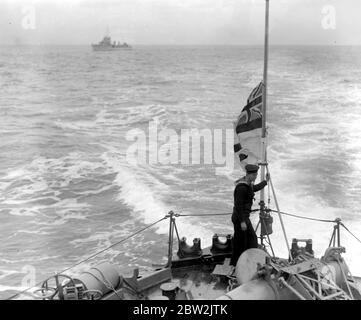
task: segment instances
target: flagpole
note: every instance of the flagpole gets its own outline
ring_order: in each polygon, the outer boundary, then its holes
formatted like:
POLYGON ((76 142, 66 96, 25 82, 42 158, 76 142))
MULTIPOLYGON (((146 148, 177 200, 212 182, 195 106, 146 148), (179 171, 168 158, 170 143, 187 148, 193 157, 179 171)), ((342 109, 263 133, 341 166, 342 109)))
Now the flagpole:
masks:
MULTIPOLYGON (((264 50, 264 62, 263 79, 262 114, 262 153, 261 176, 261 181, 265 180, 265 172, 267 160, 266 145, 266 137, 267 133, 266 130, 266 124, 267 90, 267 81, 268 65, 269 35, 269 0, 265 0, 265 27, 264 50)), ((260 214, 263 215, 265 211, 265 191, 266 190, 262 189, 260 195, 260 214)), ((263 245, 263 237, 261 233, 261 242, 263 245)))
MULTIPOLYGON (((267 132, 266 127, 267 93, 267 81, 268 65, 269 35, 269 0, 265 0, 266 4, 265 15, 265 32, 264 55, 264 67, 263 80, 264 88, 263 86, 262 107, 262 153, 261 176, 262 182, 265 178, 265 170, 269 174, 267 163, 267 146, 266 142, 267 132)), ((293 260, 286 233, 275 193, 271 179, 270 178, 269 182, 271 186, 273 193, 283 232, 289 256, 290 259, 293 260)), ((265 216, 266 211, 265 208, 265 193, 263 188, 260 195, 260 218, 265 216)), ((263 235, 261 230, 261 243, 263 246, 263 242, 265 235, 263 235)), ((266 230, 266 234, 268 237, 268 234, 266 230)))
MULTIPOLYGON (((262 120, 262 138, 266 138, 266 117, 267 95, 267 86, 268 64, 268 60, 269 40, 268 42, 269 34, 269 0, 264 0, 266 1, 265 22, 265 32, 264 53, 264 64, 263 79, 264 89, 263 94, 262 115, 263 115, 262 120)), ((263 165, 263 171, 265 171, 265 167, 263 165)), ((264 157, 265 159, 265 155, 264 153, 264 157)))
MULTIPOLYGON (((262 108, 262 145, 263 149, 262 156, 262 163, 265 164, 267 160, 266 155, 266 146, 265 139, 267 134, 266 129, 266 124, 267 90, 267 84, 268 62, 268 48, 269 44, 268 43, 269 21, 269 0, 264 0, 266 1, 265 24, 265 33, 264 56, 264 60, 263 83, 263 94, 262 101, 263 99, 262 108)), ((265 165, 262 165, 261 170, 261 179, 264 180, 265 176, 265 165)), ((263 201, 264 199, 264 188, 261 192, 261 195, 263 195, 263 201)))

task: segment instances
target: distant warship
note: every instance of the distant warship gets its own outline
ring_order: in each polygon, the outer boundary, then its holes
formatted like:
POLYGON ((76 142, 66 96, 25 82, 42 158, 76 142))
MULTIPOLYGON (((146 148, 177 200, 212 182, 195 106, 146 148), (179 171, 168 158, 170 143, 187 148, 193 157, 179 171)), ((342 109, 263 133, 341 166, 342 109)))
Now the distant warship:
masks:
POLYGON ((97 44, 93 44, 91 45, 94 51, 110 51, 124 49, 131 49, 131 45, 130 47, 125 41, 122 45, 118 40, 118 43, 114 42, 116 41, 111 42, 111 38, 110 36, 106 36, 97 44))

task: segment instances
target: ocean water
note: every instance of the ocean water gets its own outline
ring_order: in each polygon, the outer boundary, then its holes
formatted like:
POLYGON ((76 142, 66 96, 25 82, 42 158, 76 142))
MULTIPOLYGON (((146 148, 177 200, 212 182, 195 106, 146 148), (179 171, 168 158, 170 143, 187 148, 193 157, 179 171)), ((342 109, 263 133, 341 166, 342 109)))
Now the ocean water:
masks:
MULTIPOLYGON (((263 65, 263 47, 155 47, 139 46, 130 51, 114 52, 92 52, 89 47, 54 47, 4 47, 0 55, 0 298, 4 299, 16 291, 60 271, 165 216, 169 210, 184 214, 226 213, 232 210, 234 181, 242 175, 238 167, 223 175, 215 175, 216 164, 172 164, 150 163, 132 164, 127 161, 127 151, 134 142, 126 138, 132 130, 139 129, 149 137, 149 123, 157 122, 158 130, 172 129, 179 133, 181 129, 230 129, 250 92, 262 79, 263 65)), ((360 200, 361 192, 361 47, 271 47, 269 65, 268 154, 269 166, 281 211, 322 219, 340 218, 355 235, 361 238, 360 200)), ((134 267, 150 270, 153 263, 166 262, 168 221, 163 222, 70 271, 74 274, 102 261, 117 263, 125 274, 130 274, 134 267)), ((177 217, 178 231, 190 241, 199 236, 203 246, 210 245, 213 233, 232 233, 233 227, 229 217, 177 217)), ((320 257, 327 247, 334 225, 283 216, 288 238, 312 238, 315 254, 320 257)), ((341 244, 346 247, 345 259, 354 275, 361 275, 361 244, 342 228, 341 244)), ((287 252, 278 218, 275 214, 272 239, 276 255, 286 257, 287 252)), ((269 207, 276 209, 272 197, 269 207)))

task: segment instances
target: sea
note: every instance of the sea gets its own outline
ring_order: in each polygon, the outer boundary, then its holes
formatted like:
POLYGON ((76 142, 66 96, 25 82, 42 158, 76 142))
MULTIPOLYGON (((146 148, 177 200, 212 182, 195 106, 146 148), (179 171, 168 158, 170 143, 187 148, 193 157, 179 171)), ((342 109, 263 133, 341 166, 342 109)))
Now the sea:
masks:
MULTIPOLYGON (((234 182, 244 174, 238 165, 228 171, 220 161, 183 162, 179 153, 175 161, 149 161, 151 153, 171 144, 157 137, 158 145, 150 144, 151 125, 156 124, 156 132, 173 132, 178 139, 171 141, 175 147, 184 129, 207 130, 212 133, 222 132, 221 153, 227 148, 226 132, 231 130, 250 93, 263 77, 263 46, 134 46, 132 50, 108 52, 92 52, 90 46, 2 46, 0 58, 0 300, 61 271, 123 239, 129 238, 66 272, 72 276, 104 261, 118 265, 121 275, 131 275, 134 268, 150 272, 154 264, 165 264, 167 257, 169 219, 164 220, 130 238, 130 236, 166 216, 171 210, 180 215, 176 219, 178 232, 191 245, 194 238, 200 238, 202 247, 210 245, 214 234, 232 234, 234 229, 229 215, 223 215, 232 211, 234 182), (129 161, 129 152, 136 149, 139 155, 150 156, 144 161, 129 161)), ((343 255, 353 275, 361 276, 361 242, 361 215, 361 46, 270 46, 269 56, 267 126, 268 164, 279 207, 282 212, 323 220, 333 220, 338 217, 354 236, 341 227, 341 244, 347 250, 343 255)), ((315 255, 321 257, 327 248, 333 231, 333 223, 281 215, 289 244, 294 239, 312 239, 315 255)), ((275 254, 287 258, 287 249, 278 214, 273 213, 273 233, 270 237, 275 254)), ((277 210, 271 188, 265 187, 265 199, 267 207, 277 210)), ((255 227, 258 219, 256 213, 251 217, 255 227)), ((253 208, 258 205, 258 195, 253 208)))

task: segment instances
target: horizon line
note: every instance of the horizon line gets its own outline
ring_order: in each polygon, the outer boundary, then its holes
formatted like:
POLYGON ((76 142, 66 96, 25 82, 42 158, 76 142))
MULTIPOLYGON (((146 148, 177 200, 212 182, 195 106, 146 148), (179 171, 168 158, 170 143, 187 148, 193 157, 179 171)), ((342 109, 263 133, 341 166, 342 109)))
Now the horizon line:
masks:
MULTIPOLYGON (((236 46, 252 46, 263 47, 265 44, 225 44, 221 43, 209 44, 195 44, 197 43, 189 44, 180 44, 172 43, 174 44, 158 43, 154 44, 138 43, 131 43, 127 42, 129 45, 134 46, 189 46, 225 46, 229 47, 236 46)), ((57 44, 51 43, 21 43, 17 44, 11 43, 0 43, 0 46, 58 46, 69 46, 78 47, 91 46, 91 44, 67 44, 61 43, 57 44)), ((361 46, 361 44, 344 44, 340 43, 324 44, 294 44, 291 43, 287 44, 270 44, 270 47, 287 46, 361 46)))

